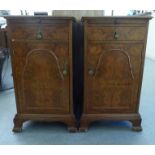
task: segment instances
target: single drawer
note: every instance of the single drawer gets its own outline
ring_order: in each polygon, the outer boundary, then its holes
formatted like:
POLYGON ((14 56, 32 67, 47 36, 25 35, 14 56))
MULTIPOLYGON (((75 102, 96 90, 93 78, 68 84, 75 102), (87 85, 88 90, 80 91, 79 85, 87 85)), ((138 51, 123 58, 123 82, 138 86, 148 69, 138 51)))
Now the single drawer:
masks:
POLYGON ((26 25, 19 24, 15 24, 17 25, 12 25, 10 28, 11 34, 11 38, 14 39, 23 39, 30 40, 28 39, 37 40, 45 39, 49 40, 53 40, 68 41, 69 37, 69 28, 66 24, 66 26, 62 25, 58 25, 40 24, 41 25, 33 24, 24 24, 26 25))
POLYGON ((141 41, 145 39, 146 29, 144 26, 138 27, 139 26, 135 27, 119 26, 102 26, 104 27, 98 26, 90 26, 88 27, 87 28, 87 39, 90 40, 100 40, 111 41, 115 40, 133 41, 141 41))

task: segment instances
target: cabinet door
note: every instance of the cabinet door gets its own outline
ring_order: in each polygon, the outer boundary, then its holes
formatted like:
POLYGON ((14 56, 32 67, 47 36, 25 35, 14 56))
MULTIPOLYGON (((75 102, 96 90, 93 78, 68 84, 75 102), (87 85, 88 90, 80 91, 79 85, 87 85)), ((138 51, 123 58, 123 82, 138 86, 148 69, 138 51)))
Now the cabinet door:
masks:
POLYGON ((12 43, 13 53, 13 60, 14 78, 17 96, 19 110, 23 113, 45 113, 45 114, 49 113, 58 114, 69 113, 70 109, 70 93, 69 95, 70 87, 70 83, 69 85, 70 77, 70 66, 69 53, 68 44, 62 44, 58 43, 52 44, 47 42, 41 41, 43 42, 35 41, 30 42, 22 41, 15 41, 12 43))
POLYGON ((91 43, 86 47, 85 58, 85 109, 84 107, 86 113, 116 113, 135 112, 138 105, 137 102, 140 73, 141 68, 142 58, 143 44, 139 43, 125 43, 121 44, 117 43, 107 43, 103 44, 99 43, 91 43))

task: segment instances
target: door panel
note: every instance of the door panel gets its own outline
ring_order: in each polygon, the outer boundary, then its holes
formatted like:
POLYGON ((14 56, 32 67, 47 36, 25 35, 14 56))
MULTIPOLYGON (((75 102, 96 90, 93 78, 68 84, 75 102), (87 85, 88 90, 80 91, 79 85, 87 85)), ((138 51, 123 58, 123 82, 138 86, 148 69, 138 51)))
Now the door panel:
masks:
POLYGON ((39 45, 38 42, 14 42, 12 45, 14 50, 13 53, 13 58, 15 69, 14 67, 15 73, 15 79, 17 88, 17 93, 19 97, 19 101, 21 104, 20 110, 24 113, 59 113, 57 114, 64 113, 69 113, 70 106, 69 95, 69 61, 68 46, 64 44, 50 44, 46 42, 41 42, 39 45), (67 72, 67 76, 63 74, 64 68, 67 72), (16 60, 22 60, 19 62, 16 60), (19 92, 18 90, 23 90, 19 92))
POLYGON ((136 110, 136 106, 138 89, 138 80, 139 82, 141 59, 140 60, 143 48, 143 44, 138 43, 133 45, 125 43, 123 44, 114 44, 116 43, 110 44, 98 44, 92 43, 87 47, 85 72, 85 93, 86 111, 92 113, 107 112, 113 113, 117 112, 121 113, 126 112, 133 112, 136 110))

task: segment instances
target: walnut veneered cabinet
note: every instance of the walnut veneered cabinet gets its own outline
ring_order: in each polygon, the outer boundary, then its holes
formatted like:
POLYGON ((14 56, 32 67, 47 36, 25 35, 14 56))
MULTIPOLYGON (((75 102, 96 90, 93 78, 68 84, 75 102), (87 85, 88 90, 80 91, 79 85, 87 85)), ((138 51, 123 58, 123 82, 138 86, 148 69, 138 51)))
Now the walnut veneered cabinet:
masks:
POLYGON ((11 49, 12 65, 17 109, 17 113, 14 120, 14 127, 13 131, 17 132, 21 131, 23 122, 28 120, 43 121, 59 121, 63 122, 67 124, 70 131, 76 131, 76 123, 73 112, 72 75, 72 30, 74 18, 70 17, 60 17, 38 16, 30 16, 26 17, 18 16, 6 16, 8 26, 7 28, 10 45, 11 49))
POLYGON ((141 130, 141 117, 138 111, 139 107, 140 94, 141 88, 146 45, 149 17, 87 17, 83 17, 82 21, 84 26, 84 104, 83 113, 80 124, 80 131, 87 131, 88 126, 92 121, 103 120, 127 120, 132 122, 133 128, 135 130, 141 130))
MULTIPOLYGON (((7 30, 11 51, 12 65, 16 99, 17 113, 14 119, 14 127, 13 131, 17 132, 21 131, 23 122, 30 120, 39 121, 60 121, 66 123, 70 131, 76 131, 77 125, 73 110, 73 94, 81 89, 77 85, 81 79, 82 71, 82 59, 78 58, 84 43, 84 93, 83 113, 80 122, 80 131, 86 131, 91 122, 99 120, 127 120, 132 122, 134 131, 141 131, 141 117, 139 113, 139 105, 145 54, 148 26, 150 17, 82 17, 82 24, 76 23, 72 17, 29 16, 7 16, 7 30), (74 73, 81 72, 81 74, 74 74, 75 79, 74 83, 76 83, 73 91, 73 71, 72 62, 73 44, 76 55, 74 55, 74 62, 75 68, 74 73), (84 42, 81 37, 84 31, 84 42), (83 30, 80 28, 83 24, 83 30), (81 29, 77 32, 75 29, 81 29), (79 32, 81 34, 74 34, 79 32)), ((74 95, 78 98, 83 98, 80 91, 74 95)), ((79 110, 80 102, 75 107, 79 110)))

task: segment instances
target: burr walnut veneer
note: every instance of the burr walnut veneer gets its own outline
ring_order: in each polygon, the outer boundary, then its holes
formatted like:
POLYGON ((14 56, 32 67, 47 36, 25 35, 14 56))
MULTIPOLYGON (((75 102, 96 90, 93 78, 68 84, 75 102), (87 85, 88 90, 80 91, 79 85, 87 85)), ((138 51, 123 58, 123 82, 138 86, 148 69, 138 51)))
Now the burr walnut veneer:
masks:
MULTIPOLYGON (((6 16, 8 25, 7 29, 11 52, 13 74, 17 109, 17 113, 14 119, 14 127, 13 131, 17 132, 21 131, 23 122, 28 120, 41 121, 60 121, 67 124, 69 131, 76 131, 76 121, 73 112, 73 92, 78 92, 75 94, 77 101, 81 101, 78 99, 83 97, 79 91, 77 84, 82 74, 82 67, 80 73, 74 75, 75 80, 74 91, 73 88, 72 55, 73 27, 74 19, 70 17, 31 16, 26 17, 18 16, 6 16)), ((78 24, 83 26, 84 30, 73 32, 75 33, 84 31, 84 95, 83 111, 80 123, 79 131, 86 131, 90 122, 101 120, 127 120, 131 122, 134 130, 138 131, 142 130, 141 125, 141 117, 139 113, 139 105, 145 54, 148 26, 150 17, 82 17, 82 23, 78 24)), ((74 51, 77 51, 75 57, 79 54, 82 45, 83 39, 79 40, 74 38, 74 51)), ((82 66, 82 60, 75 58, 74 67, 82 66)), ((79 109, 80 104, 78 103, 74 106, 79 109)), ((77 38, 82 35, 76 33, 77 38)), ((73 28, 78 28, 78 25, 73 28)), ((74 73, 78 71, 76 69, 74 73)))
POLYGON ((83 113, 80 124, 80 131, 86 131, 89 125, 92 121, 103 120, 128 120, 132 122, 133 128, 135 130, 141 130, 141 117, 138 111, 139 107, 140 92, 141 88, 146 45, 147 34, 148 28, 148 24, 150 17, 83 17, 82 21, 84 26, 84 104, 83 113))
POLYGON ((11 50, 13 75, 15 90, 17 110, 17 113, 14 119, 14 127, 13 131, 17 132, 21 131, 23 122, 28 120, 41 121, 59 121, 63 122, 67 124, 70 131, 76 131, 76 122, 74 118, 73 112, 72 89, 72 27, 74 19, 70 17, 66 17, 32 16, 27 17, 17 16, 6 16, 7 21, 8 27, 7 27, 11 50))

